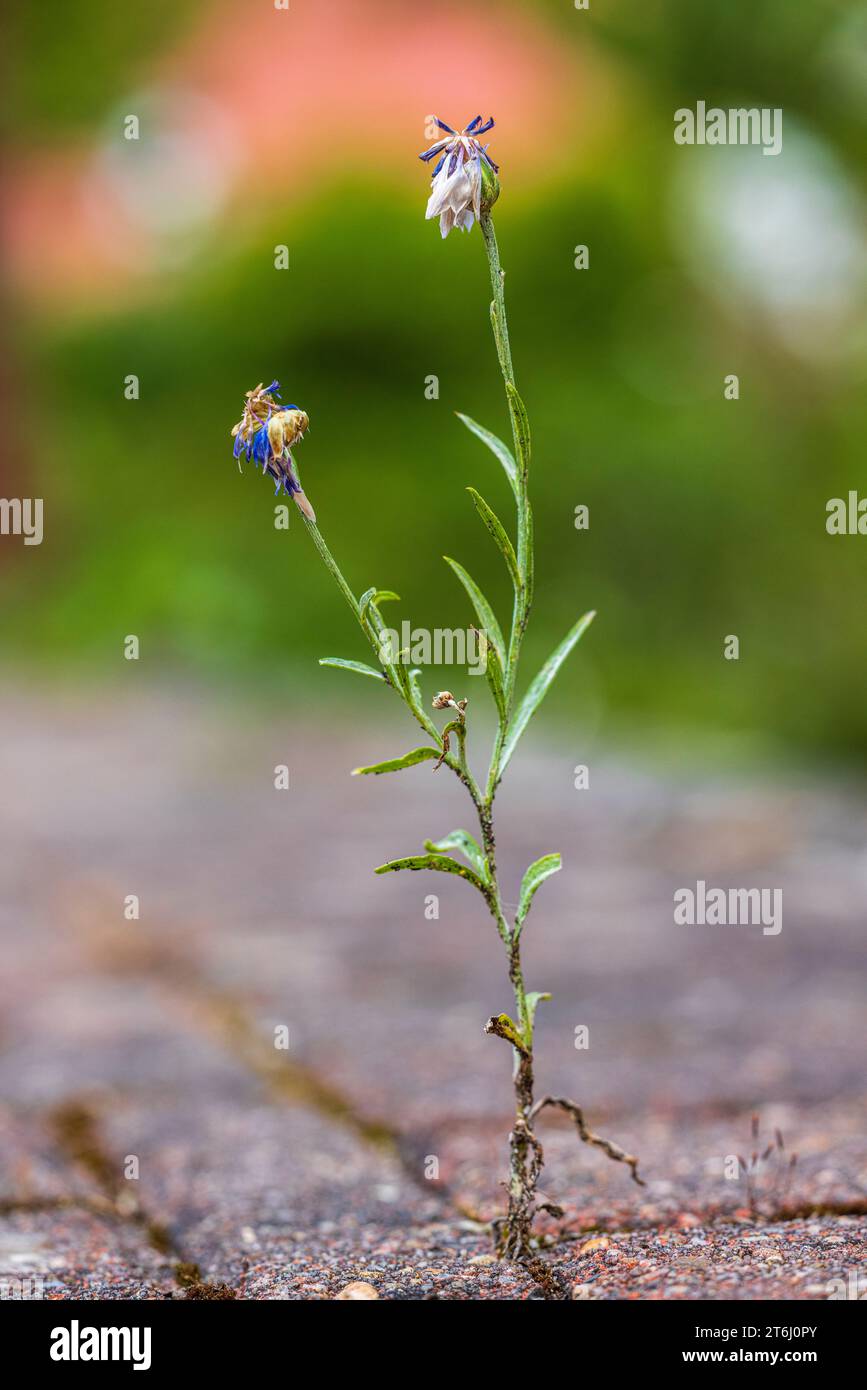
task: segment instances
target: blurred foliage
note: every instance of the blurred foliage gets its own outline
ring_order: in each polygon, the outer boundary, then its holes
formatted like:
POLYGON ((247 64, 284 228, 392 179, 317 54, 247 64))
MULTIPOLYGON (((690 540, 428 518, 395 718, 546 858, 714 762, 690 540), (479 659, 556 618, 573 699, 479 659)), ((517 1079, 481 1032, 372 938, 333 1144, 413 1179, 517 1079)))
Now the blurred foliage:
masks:
MULTIPOLYGON (((442 242, 421 216, 425 182, 409 162, 405 200, 366 181, 341 182, 287 218, 275 207, 236 237, 216 236, 157 303, 77 325, 21 324, 18 340, 24 378, 50 384, 53 420, 62 420, 62 462, 42 449, 38 421, 28 424, 31 466, 55 516, 38 558, 6 573, 4 644, 21 658, 51 657, 69 668, 117 667, 123 634, 138 632, 149 672, 169 669, 280 690, 303 672, 309 696, 339 694, 372 711, 388 692, 314 662, 320 655, 368 656, 293 509, 288 532, 274 530, 272 488, 249 467, 239 477, 228 439, 246 389, 275 375, 313 423, 296 456, 325 537, 357 592, 377 583, 403 595, 388 611, 424 627, 462 627, 473 619, 462 589, 441 558, 444 551, 465 563, 505 617, 507 579, 464 489, 474 484, 504 518, 512 516, 507 486, 494 459, 453 417, 459 409, 505 437, 508 428, 487 316, 487 267, 478 235, 442 242), (272 247, 285 239, 291 225, 291 270, 274 272, 272 247), (121 382, 129 370, 142 378, 142 400, 124 401, 121 382), (439 377, 440 399, 424 398, 428 375, 439 377)), ((746 324, 686 271, 672 242, 667 188, 674 154, 670 123, 641 122, 642 84, 659 83, 687 104, 736 74, 740 100, 801 101, 806 87, 797 60, 840 6, 773 3, 707 7, 676 0, 651 0, 605 13, 596 36, 633 82, 634 137, 606 154, 605 163, 567 176, 532 203, 504 195, 497 210, 516 372, 533 427, 538 578, 535 614, 525 652, 525 681, 585 608, 600 614, 545 709, 561 718, 686 730, 699 726, 864 760, 867 753, 863 540, 825 535, 825 502, 864 480, 864 371, 816 369, 786 352, 758 316, 746 324), (723 400, 722 379, 735 362, 743 384, 738 404, 723 400), (580 241, 592 247, 590 272, 575 271, 571 248, 580 241), (740 662, 721 656, 727 633, 741 637, 740 662), (590 531, 575 530, 574 508, 589 505, 590 531)), ((833 92, 827 86, 813 122, 845 154, 833 92)), ((69 118, 82 119, 108 98, 97 80, 86 94, 69 78, 79 98, 68 103, 69 118)), ((142 6, 116 13, 147 28, 142 6)))
POLYGON ((8 122, 13 123, 15 138, 58 140, 94 126, 103 120, 107 109, 122 99, 145 72, 150 61, 179 33, 205 0, 149 0, 145 3, 126 4, 111 0, 78 0, 66 5, 34 3, 30 0, 12 0, 5 20, 6 50, 11 59, 4 68, 4 93, 8 122))

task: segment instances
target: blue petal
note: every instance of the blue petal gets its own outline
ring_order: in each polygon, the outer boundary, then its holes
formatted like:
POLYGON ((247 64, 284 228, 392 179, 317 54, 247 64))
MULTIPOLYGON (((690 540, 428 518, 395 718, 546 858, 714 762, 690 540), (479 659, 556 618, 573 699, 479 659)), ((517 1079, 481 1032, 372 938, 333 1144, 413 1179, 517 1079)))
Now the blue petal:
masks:
MULTIPOLYGON (((485 124, 475 131, 476 136, 482 135, 492 128, 495 124, 495 121, 493 117, 489 118, 485 124)), ((476 119, 481 120, 481 116, 476 119)))
POLYGON ((244 441, 240 432, 234 438, 233 455, 236 460, 246 447, 244 441))
POLYGON ((482 123, 482 116, 478 115, 473 118, 473 120, 465 127, 464 134, 469 134, 473 133, 476 127, 482 123))
POLYGON ((449 142, 441 140, 436 142, 425 151, 419 155, 420 160, 427 162, 447 146, 449 142))
POLYGON ((265 462, 270 456, 270 442, 267 427, 263 425, 253 436, 251 448, 252 457, 261 462, 265 462))
POLYGON ((456 132, 447 124, 438 118, 434 117, 437 125, 440 129, 452 135, 456 135, 456 132))

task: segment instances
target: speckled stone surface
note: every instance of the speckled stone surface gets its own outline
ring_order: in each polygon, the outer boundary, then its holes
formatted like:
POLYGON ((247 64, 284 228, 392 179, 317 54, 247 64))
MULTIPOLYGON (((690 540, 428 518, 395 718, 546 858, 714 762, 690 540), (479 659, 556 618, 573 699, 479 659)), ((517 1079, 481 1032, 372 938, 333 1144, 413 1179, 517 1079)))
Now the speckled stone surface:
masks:
MULTIPOLYGON (((416 875, 374 877, 372 866, 470 821, 458 785, 424 765, 390 779, 349 779, 349 768, 395 750, 396 734, 364 721, 327 748, 312 715, 283 720, 246 707, 209 709, 198 697, 116 692, 1 695, 0 932, 5 967, 0 1008, 0 1274, 38 1273, 48 1298, 333 1298, 352 1280, 370 1284, 383 1299, 540 1298, 526 1272, 493 1260, 484 1223, 499 1211, 509 1117, 509 1049, 481 1032, 485 1018, 509 1005, 501 946, 466 884, 416 875), (290 764, 290 791, 274 791, 273 767, 290 764), (139 920, 123 917, 128 894, 140 898, 139 920), (439 918, 425 917, 425 897, 437 892, 439 918)), ((543 852, 561 849, 566 867, 540 891, 525 933, 528 987, 554 991, 537 1018, 538 1091, 575 1096, 595 1127, 640 1155, 647 1186, 640 1188, 556 1117, 538 1121, 548 1160, 541 1187, 567 1214, 539 1229, 564 1293, 577 1298, 828 1298, 829 1282, 863 1266, 867 1180, 863 1108, 863 905, 867 880, 867 801, 818 782, 636 769, 577 732, 559 748, 529 739, 499 806, 498 854, 516 895, 521 868, 543 852), (782 887, 784 929, 775 937, 752 928, 675 926, 672 892, 701 878, 722 885, 782 887), (765 1147, 779 1128, 784 1144, 758 1172, 752 1190, 725 1175, 727 1160, 765 1147), (579 754, 593 763, 592 792, 575 792, 571 772, 579 754), (589 1028, 589 1049, 575 1049, 577 1027, 589 1028)))

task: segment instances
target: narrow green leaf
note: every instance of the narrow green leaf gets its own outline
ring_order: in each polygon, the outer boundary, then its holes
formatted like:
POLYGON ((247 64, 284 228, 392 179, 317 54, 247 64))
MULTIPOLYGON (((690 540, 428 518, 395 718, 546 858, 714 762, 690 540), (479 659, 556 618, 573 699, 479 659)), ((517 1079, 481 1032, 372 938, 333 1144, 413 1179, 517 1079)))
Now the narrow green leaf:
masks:
POLYGON ((561 869, 562 861, 559 853, 553 853, 542 857, 529 866, 524 875, 521 886, 519 905, 515 921, 515 934, 519 934, 530 908, 533 897, 544 880, 561 869))
POLYGON ((356 672, 362 675, 384 681, 386 678, 383 672, 361 662, 339 658, 324 658, 318 660, 320 665, 340 668, 356 672))
MULTIPOLYGON (((388 601, 399 601, 400 596, 392 591, 369 588, 361 597, 359 601, 359 616, 363 622, 372 605, 375 611, 381 602, 388 601)), ((382 622, 381 615, 376 611, 376 617, 382 622)))
POLYGON ((407 673, 407 677, 411 695, 416 705, 420 707, 422 703, 422 694, 419 679, 421 672, 421 668, 410 668, 407 673))
POLYGON ((486 634, 482 631, 479 635, 481 651, 485 658, 485 676, 494 699, 501 722, 505 722, 507 715, 507 708, 504 684, 503 670, 498 652, 494 644, 488 641, 486 634))
POLYGON ((532 1028, 537 1007, 540 1002, 549 1001, 552 997, 551 992, 531 992, 526 995, 525 1001, 530 1022, 532 1028))
POLYGON ((455 874, 472 883, 484 895, 488 894, 483 882, 469 867, 450 857, 433 853, 407 857, 388 862, 376 868, 375 873, 380 874, 405 870, 415 871, 430 870, 455 874))
POLYGON ((528 610, 532 602, 534 594, 534 526, 532 509, 528 500, 524 506, 519 508, 519 533, 521 540, 519 547, 519 559, 525 578, 525 605, 528 610))
POLYGON ((406 697, 409 692, 409 684, 404 664, 398 659, 389 660, 388 656, 395 658, 399 655, 390 650, 392 644, 389 639, 388 649, 384 650, 382 639, 388 630, 376 604, 381 601, 399 600, 399 596, 391 591, 370 588, 364 592, 359 600, 359 619, 363 629, 367 632, 372 631, 377 639, 378 655, 394 687, 406 697))
POLYGON ((430 746, 421 746, 396 759, 387 760, 377 764, 355 768, 351 775, 379 775, 396 771, 413 766, 423 761, 440 758, 441 749, 430 746))
POLYGON ((550 1000, 552 996, 549 992, 530 992, 525 997, 528 1018, 527 1041, 528 1046, 532 1047, 534 1025, 535 1015, 537 1007, 540 1002, 550 1000))
POLYGON ((376 592, 375 586, 366 590, 359 599, 358 606, 359 617, 363 624, 367 614, 368 607, 376 592))
POLYGON ((458 829, 451 832, 439 842, 424 841, 425 849, 432 853, 443 853, 456 848, 463 854, 480 878, 487 880, 488 874, 487 863, 481 847, 473 836, 464 830, 458 829))
POLYGON ((521 469, 521 474, 526 478, 530 460, 531 439, 529 421, 526 409, 520 396, 512 383, 506 383, 506 391, 514 430, 516 435, 521 469))
POLYGON ((511 451, 505 443, 492 433, 480 425, 470 417, 456 411, 459 420, 491 450, 501 463, 514 493, 517 499, 520 489, 518 469, 511 451))
POLYGON ((445 561, 455 573, 464 587, 471 601, 480 625, 497 649, 501 659, 501 665, 505 662, 506 648, 501 629, 491 606, 479 587, 463 567, 456 561, 444 555, 445 561))
POLYGON ((499 769, 500 776, 506 766, 525 727, 541 702, 564 660, 575 646, 595 616, 595 611, 591 611, 582 616, 547 660, 531 684, 512 720, 505 743, 499 769))
POLYGON ((482 520, 503 555, 510 573, 514 587, 519 591, 522 587, 522 581, 513 546, 502 524, 488 504, 473 487, 467 489, 482 520))

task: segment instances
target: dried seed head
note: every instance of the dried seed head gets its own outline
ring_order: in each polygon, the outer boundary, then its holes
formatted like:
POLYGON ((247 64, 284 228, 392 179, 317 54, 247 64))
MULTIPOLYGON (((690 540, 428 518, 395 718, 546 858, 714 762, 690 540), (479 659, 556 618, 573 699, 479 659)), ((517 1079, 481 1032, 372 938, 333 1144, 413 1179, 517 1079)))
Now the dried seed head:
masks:
POLYGON ((273 381, 266 389, 261 385, 245 393, 243 418, 232 428, 234 457, 240 461, 242 455, 260 465, 276 482, 276 491, 294 497, 299 508, 310 521, 316 521, 313 509, 301 489, 295 470, 291 448, 300 442, 309 426, 309 419, 305 411, 294 405, 283 405, 279 398, 279 382, 273 381))
POLYGON ((451 707, 456 707, 456 703, 453 695, 450 691, 442 691, 435 695, 432 702, 433 708, 439 710, 451 707))

